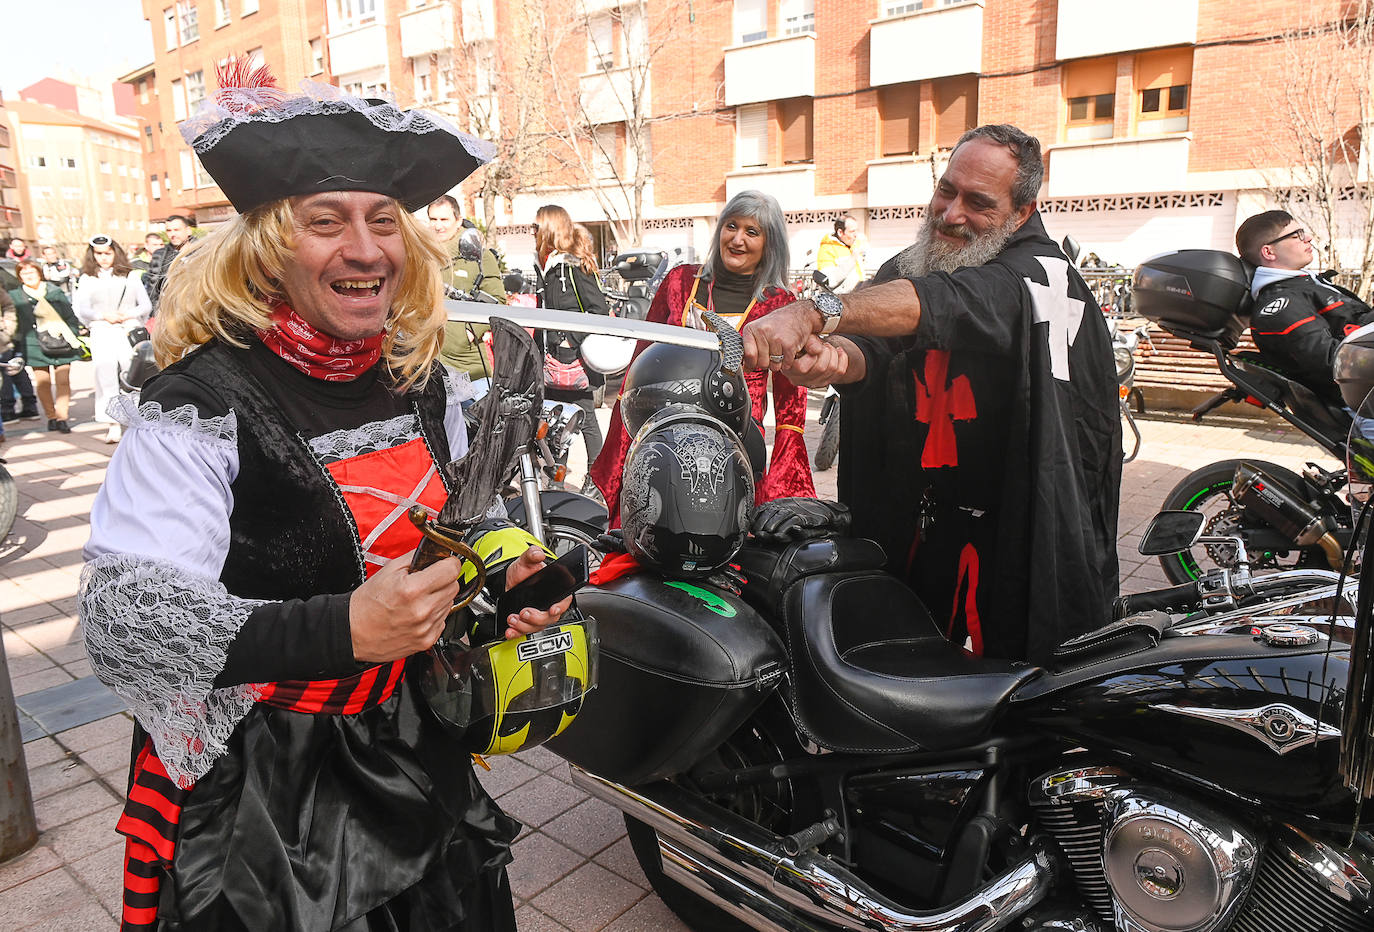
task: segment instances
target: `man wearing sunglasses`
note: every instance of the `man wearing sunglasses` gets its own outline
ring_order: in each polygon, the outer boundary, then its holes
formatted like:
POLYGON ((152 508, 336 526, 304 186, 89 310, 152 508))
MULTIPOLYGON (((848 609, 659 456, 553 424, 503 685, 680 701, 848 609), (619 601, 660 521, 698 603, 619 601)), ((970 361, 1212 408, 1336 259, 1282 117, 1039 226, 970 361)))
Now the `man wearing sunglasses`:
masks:
POLYGON ((1331 374, 1331 365, 1341 338, 1374 318, 1370 308, 1354 294, 1330 281, 1333 272, 1313 273, 1305 269, 1315 258, 1310 235, 1288 212, 1274 209, 1246 219, 1237 230, 1236 241, 1240 256, 1256 267, 1251 286, 1256 308, 1251 317, 1251 336, 1264 357, 1327 399, 1339 404, 1340 398, 1331 374))

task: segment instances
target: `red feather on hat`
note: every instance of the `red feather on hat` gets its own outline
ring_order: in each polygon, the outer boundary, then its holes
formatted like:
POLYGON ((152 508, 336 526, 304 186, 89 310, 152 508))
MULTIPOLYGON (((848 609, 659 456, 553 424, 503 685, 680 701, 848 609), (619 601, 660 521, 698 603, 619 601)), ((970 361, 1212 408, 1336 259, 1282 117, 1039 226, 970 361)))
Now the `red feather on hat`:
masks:
POLYGON ((216 67, 216 77, 219 89, 216 93, 216 103, 228 110, 240 112, 252 112, 281 102, 286 97, 266 64, 255 67, 248 55, 230 57, 216 67), (244 95, 243 91, 253 91, 244 95))

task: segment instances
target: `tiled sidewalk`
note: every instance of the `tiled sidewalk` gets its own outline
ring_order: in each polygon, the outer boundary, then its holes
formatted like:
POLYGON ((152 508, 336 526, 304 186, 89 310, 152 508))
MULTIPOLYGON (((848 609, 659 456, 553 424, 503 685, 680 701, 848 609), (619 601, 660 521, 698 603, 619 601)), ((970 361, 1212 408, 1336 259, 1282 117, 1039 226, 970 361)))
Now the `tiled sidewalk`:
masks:
MULTIPOLYGON (((0 866, 0 930, 115 930, 120 901, 122 845, 113 830, 127 777, 131 721, 125 712, 109 714, 108 694, 96 688, 77 633, 75 602, 88 513, 112 448, 101 443, 104 430, 90 422, 89 372, 79 365, 75 372, 74 433, 66 437, 41 431, 42 422, 12 422, 10 442, 0 449, 20 485, 20 515, 10 539, 0 549, 0 616, 9 671, 26 735, 37 735, 23 746, 41 835, 36 848, 0 866)), ((637 866, 618 813, 570 785, 566 764, 547 750, 538 749, 495 760, 482 781, 505 809, 527 825, 516 844, 510 874, 521 932, 624 932, 685 929, 650 891, 637 866)), ((1194 468, 1219 459, 1241 455, 1256 456, 1298 468, 1309 459, 1325 460, 1316 448, 1287 427, 1252 425, 1201 427, 1179 421, 1153 420, 1140 424, 1146 440, 1139 459, 1126 467, 1121 516, 1123 591, 1135 591, 1165 584, 1157 563, 1133 552, 1139 533, 1173 484, 1194 468)), ((834 470, 816 475, 821 496, 834 496, 834 470)), ((815 404, 806 439, 815 448, 815 404)), ((575 443, 574 468, 582 451, 575 443)))

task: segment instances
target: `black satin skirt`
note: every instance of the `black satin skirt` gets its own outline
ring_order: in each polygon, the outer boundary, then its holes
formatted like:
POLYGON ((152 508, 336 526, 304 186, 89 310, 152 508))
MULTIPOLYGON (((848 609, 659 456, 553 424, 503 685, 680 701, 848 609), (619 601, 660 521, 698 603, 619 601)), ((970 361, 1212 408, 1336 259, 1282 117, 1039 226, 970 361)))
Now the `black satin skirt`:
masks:
POLYGON ((444 735, 405 681, 387 702, 354 715, 309 715, 258 705, 234 731, 230 751, 196 784, 183 809, 171 876, 164 879, 159 914, 164 932, 447 932, 451 930, 516 930, 505 866, 520 823, 503 814, 478 783, 468 753, 444 735))

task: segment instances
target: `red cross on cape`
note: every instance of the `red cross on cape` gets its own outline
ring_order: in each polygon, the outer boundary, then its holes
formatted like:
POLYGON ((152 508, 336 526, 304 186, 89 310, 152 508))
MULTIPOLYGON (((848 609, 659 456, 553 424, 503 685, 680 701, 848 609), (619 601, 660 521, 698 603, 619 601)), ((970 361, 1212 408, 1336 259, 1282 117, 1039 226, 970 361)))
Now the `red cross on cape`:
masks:
POLYGON ((921 456, 921 468, 953 467, 959 464, 954 422, 974 420, 978 417, 970 380, 964 374, 948 380, 949 355, 947 351, 931 350, 925 352, 923 372, 915 374, 916 408, 915 420, 930 425, 921 456))

